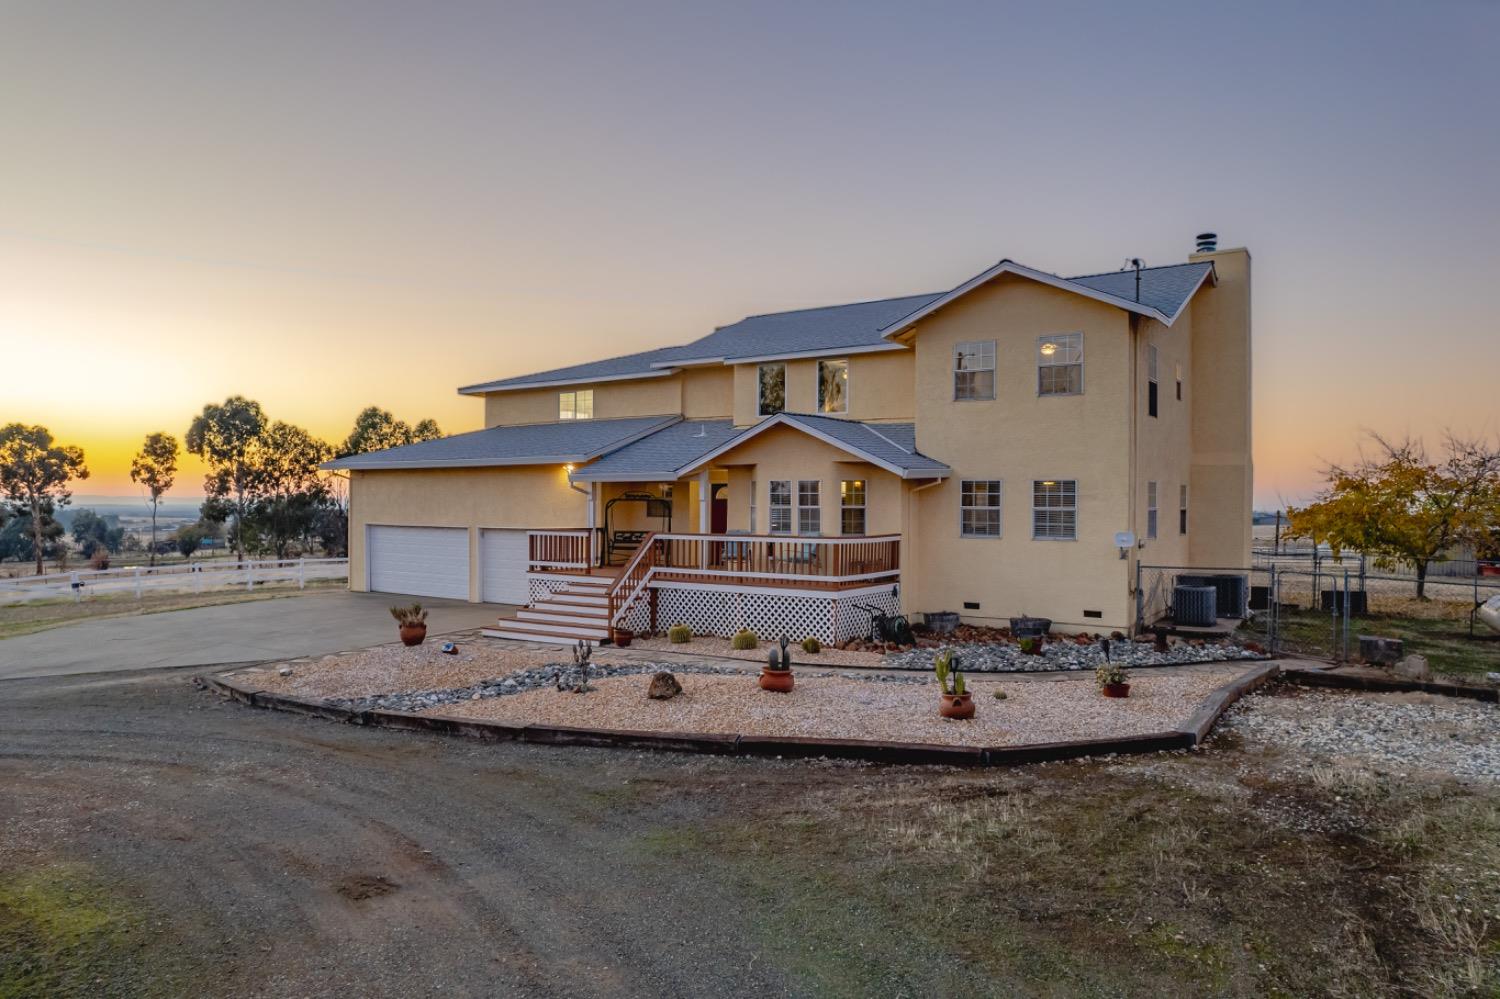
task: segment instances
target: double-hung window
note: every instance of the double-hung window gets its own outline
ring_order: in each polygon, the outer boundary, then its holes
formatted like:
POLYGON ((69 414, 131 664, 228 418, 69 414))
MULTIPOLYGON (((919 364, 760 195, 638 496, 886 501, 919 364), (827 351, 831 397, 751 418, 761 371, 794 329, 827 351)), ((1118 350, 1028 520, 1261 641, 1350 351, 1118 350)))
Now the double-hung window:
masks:
POLYGON ((769 529, 772 534, 790 534, 792 530, 792 503, 791 482, 787 480, 772 480, 769 484, 769 529))
POLYGON ((997 480, 961 480, 961 536, 971 538, 997 538, 1001 536, 1001 482, 997 480))
POLYGON ((593 418, 593 389, 584 389, 559 393, 559 420, 587 420, 593 418))
POLYGON ((821 532, 820 515, 820 482, 816 480, 800 480, 798 484, 797 497, 797 534, 802 535, 817 535, 821 532))
POLYGON ((1147 355, 1148 369, 1148 415, 1153 418, 1158 416, 1159 393, 1158 380, 1158 365, 1159 361, 1158 348, 1154 345, 1148 345, 1147 355))
POLYGON ((995 400, 995 374, 996 340, 987 341, 961 342, 955 345, 953 365, 954 377, 954 397, 955 401, 995 400))
POLYGON ((764 416, 773 415, 783 412, 785 408, 785 387, 786 367, 784 363, 770 363, 758 365, 758 414, 764 416))
POLYGON ((1043 396, 1081 394, 1083 390, 1083 333, 1068 333, 1039 337, 1038 342, 1038 394, 1043 396))
POLYGON ((842 414, 847 412, 848 402, 848 359, 820 360, 818 364, 818 411, 822 413, 842 414))
POLYGON ((1182 401, 1183 397, 1183 367, 1181 362, 1175 362, 1175 379, 1176 401, 1182 401))
POLYGON ((845 535, 866 535, 866 480, 844 480, 840 482, 841 533, 845 535))
POLYGON ((1147 516, 1146 539, 1156 539, 1158 532, 1158 483, 1154 481, 1147 481, 1147 516))
POLYGON ((1076 480, 1038 480, 1033 482, 1033 538, 1043 540, 1077 540, 1077 491, 1076 480))
POLYGON ((1188 530, 1188 486, 1185 484, 1181 484, 1179 494, 1179 535, 1186 535, 1188 530))
POLYGON ((748 510, 749 514, 748 521, 748 530, 753 535, 757 530, 757 499, 758 495, 757 490, 758 484, 753 478, 750 482, 750 486, 748 510))

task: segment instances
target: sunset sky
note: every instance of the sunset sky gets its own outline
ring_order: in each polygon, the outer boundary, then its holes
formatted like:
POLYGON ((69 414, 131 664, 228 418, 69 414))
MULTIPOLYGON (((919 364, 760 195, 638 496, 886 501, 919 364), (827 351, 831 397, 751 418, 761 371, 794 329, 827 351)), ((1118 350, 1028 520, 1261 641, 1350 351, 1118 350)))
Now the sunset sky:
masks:
MULTIPOLYGON (((1391 433, 1500 432, 1500 314, 1492 300, 1500 258, 1500 4, 1018 4, 706 4, 194 3, 7 4, 0 33, 0 422, 40 423, 86 450, 94 475, 78 492, 129 495, 128 456, 151 430, 182 434, 202 404, 243 392, 280 417, 336 440, 368 403, 457 432, 479 427, 482 403, 455 395, 459 385, 692 339, 751 313, 946 289, 1004 256, 1062 274, 1183 261, 1200 229, 1254 254, 1256 505, 1306 497, 1324 460, 1350 457, 1362 427, 1391 433)), ((201 471, 188 464, 176 494, 201 495, 201 471)))

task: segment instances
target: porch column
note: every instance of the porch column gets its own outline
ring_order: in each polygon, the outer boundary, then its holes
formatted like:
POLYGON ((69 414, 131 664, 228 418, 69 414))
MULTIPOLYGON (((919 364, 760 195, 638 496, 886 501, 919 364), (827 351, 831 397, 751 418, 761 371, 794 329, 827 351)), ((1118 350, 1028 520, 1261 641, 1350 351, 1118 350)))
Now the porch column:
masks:
POLYGON ((588 487, 586 526, 588 530, 588 573, 596 563, 595 538, 597 518, 596 499, 596 484, 590 480, 588 487))
MULTIPOLYGON (((709 534, 711 527, 711 471, 706 468, 698 475, 699 534, 709 534)), ((698 543, 700 567, 706 569, 708 565, 708 542, 698 543)))

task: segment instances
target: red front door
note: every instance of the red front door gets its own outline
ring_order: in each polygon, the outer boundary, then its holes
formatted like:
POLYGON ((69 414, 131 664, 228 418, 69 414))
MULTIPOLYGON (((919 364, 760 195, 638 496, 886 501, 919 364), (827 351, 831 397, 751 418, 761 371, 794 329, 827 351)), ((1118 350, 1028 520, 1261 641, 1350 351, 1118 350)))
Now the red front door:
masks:
POLYGON ((710 517, 710 533, 717 534, 723 534, 727 532, 727 497, 723 494, 727 489, 727 484, 717 484, 712 487, 710 517))

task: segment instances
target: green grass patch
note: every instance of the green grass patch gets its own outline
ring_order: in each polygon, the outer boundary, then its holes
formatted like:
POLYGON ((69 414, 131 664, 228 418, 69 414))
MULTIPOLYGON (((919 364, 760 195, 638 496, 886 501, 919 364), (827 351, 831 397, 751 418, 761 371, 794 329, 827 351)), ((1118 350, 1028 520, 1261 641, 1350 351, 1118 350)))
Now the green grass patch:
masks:
MULTIPOLYGON (((1466 612, 1458 616, 1444 615, 1423 616, 1376 613, 1350 621, 1350 656, 1358 655, 1357 636, 1361 634, 1397 638, 1403 640, 1405 652, 1425 655, 1434 671, 1470 678, 1500 670, 1500 637, 1476 621, 1473 638, 1469 637, 1468 616, 1466 612)), ((1283 643, 1288 650, 1330 657, 1341 652, 1342 632, 1335 637, 1334 620, 1330 614, 1308 610, 1283 611, 1278 622, 1283 643)))

